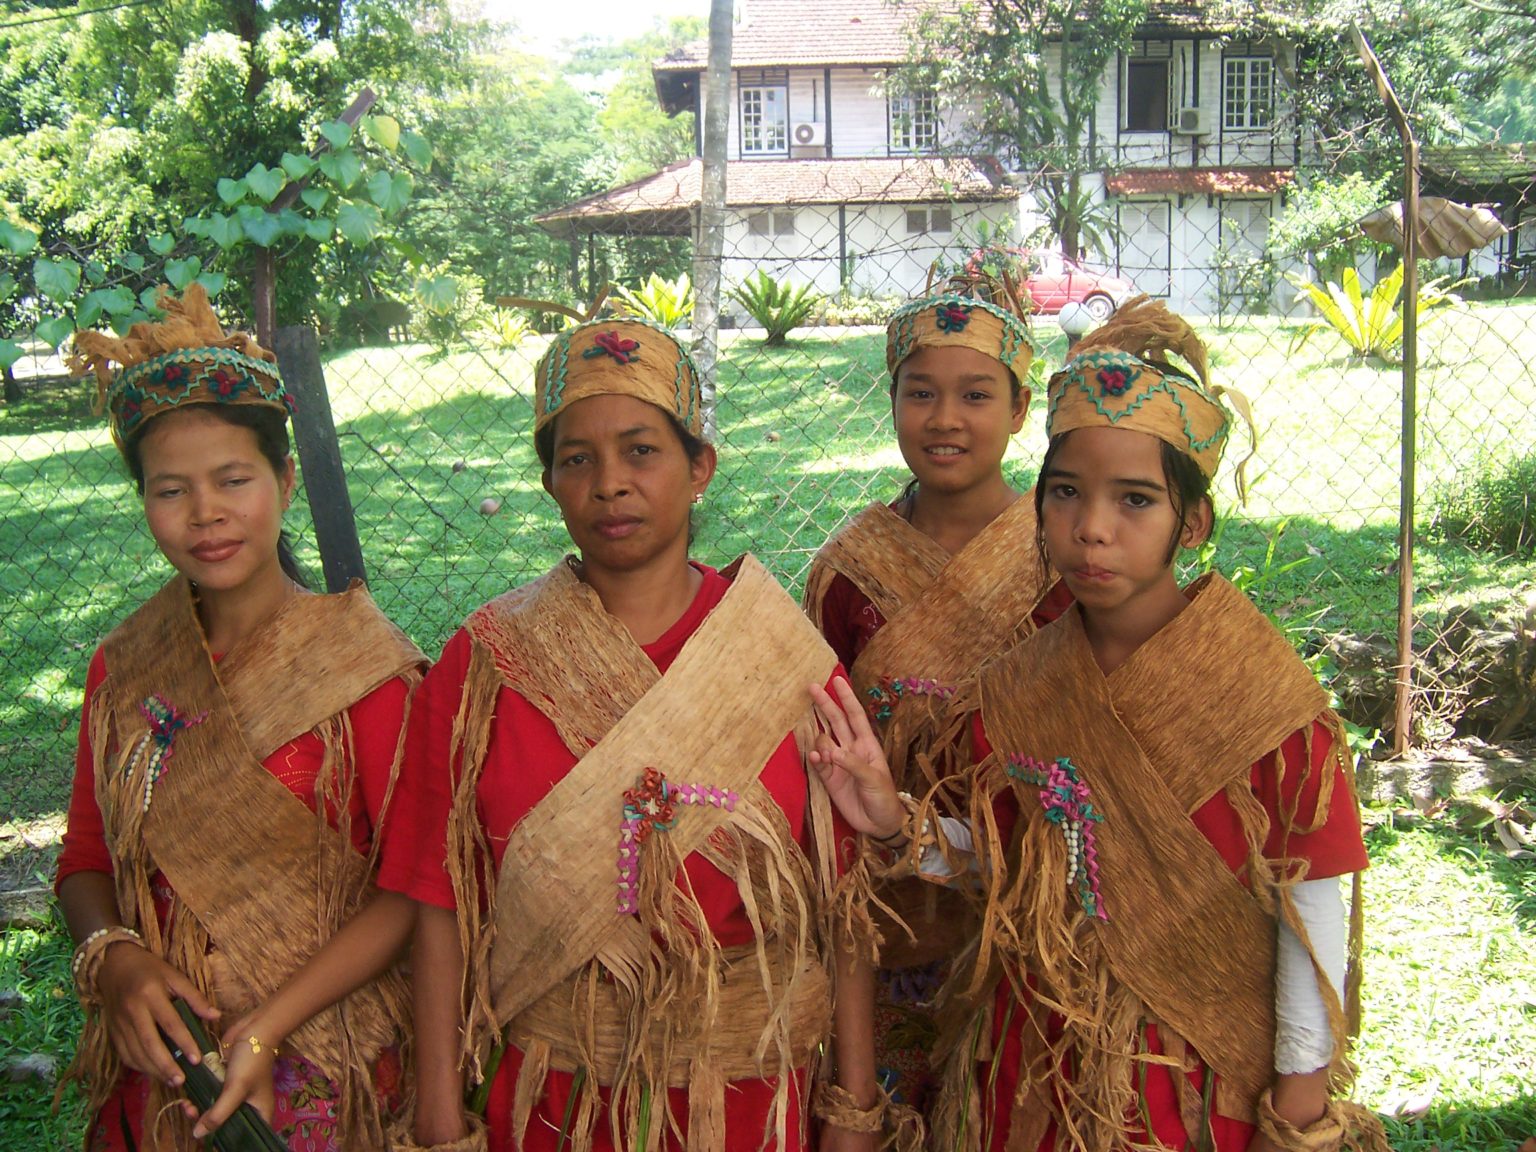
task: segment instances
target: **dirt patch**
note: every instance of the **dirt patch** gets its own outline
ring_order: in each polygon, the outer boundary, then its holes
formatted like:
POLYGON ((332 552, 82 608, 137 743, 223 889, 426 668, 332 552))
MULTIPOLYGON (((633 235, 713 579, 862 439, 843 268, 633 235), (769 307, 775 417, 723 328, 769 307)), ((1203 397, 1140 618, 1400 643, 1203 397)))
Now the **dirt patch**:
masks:
POLYGON ((52 898, 52 880, 65 821, 61 814, 27 822, 12 821, 0 824, 0 928, 44 926, 50 921, 52 898))

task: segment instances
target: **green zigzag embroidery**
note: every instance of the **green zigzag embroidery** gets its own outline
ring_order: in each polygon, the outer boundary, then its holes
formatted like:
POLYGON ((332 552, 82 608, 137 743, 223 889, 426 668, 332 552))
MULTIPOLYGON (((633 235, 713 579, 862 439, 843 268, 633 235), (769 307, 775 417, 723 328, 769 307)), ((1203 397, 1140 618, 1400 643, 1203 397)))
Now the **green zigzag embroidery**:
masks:
MULTIPOLYGON (((1068 384, 1075 386, 1089 398, 1096 410, 1114 425, 1121 419, 1134 413, 1159 392, 1168 394, 1180 411, 1184 432, 1192 450, 1201 451, 1223 440, 1227 434, 1229 421, 1223 413, 1223 423, 1211 437, 1202 439, 1196 437, 1185 405, 1177 389, 1164 378, 1162 373, 1127 352, 1088 353, 1074 361, 1068 375, 1068 384), (1104 367, 1117 367, 1136 371, 1138 380, 1149 374, 1157 377, 1157 383, 1143 387, 1136 396, 1135 382, 1119 399, 1127 400, 1126 406, 1117 411, 1106 408, 1098 391, 1088 380, 1087 369, 1097 370, 1104 367)), ((1047 418, 1047 427, 1052 421, 1067 388, 1063 388, 1052 402, 1047 418)), ((1203 396, 1204 392, 1194 381, 1184 384, 1203 396)))

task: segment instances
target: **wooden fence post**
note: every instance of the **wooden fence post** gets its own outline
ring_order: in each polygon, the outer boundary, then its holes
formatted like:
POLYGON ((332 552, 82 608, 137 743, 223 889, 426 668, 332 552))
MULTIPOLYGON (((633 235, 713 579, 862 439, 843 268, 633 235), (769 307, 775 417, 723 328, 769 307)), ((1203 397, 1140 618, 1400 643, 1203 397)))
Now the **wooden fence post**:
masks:
POLYGON ((309 326, 297 325, 277 329, 272 340, 285 385, 297 404, 293 422, 305 489, 313 518, 327 591, 344 591, 352 579, 367 578, 319 354, 317 334, 309 326))

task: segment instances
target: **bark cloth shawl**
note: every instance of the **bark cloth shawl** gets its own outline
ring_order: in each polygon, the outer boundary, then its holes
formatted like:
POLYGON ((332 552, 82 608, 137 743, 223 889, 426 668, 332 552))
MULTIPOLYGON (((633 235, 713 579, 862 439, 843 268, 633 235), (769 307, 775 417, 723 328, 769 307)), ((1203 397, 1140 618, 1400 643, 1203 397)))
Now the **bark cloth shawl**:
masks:
MULTIPOLYGON (((610 1087, 610 1122, 616 1145, 655 1148, 665 1125, 681 1129, 667 1104, 666 1086, 689 1087, 688 1149, 722 1148, 726 1081, 777 1075, 810 1064, 831 1020, 824 943, 830 930, 834 869, 830 805, 817 777, 810 773, 811 823, 817 859, 806 860, 778 806, 756 777, 791 730, 806 751, 811 715, 806 685, 826 682, 836 658, 793 602, 754 559, 745 556, 724 573, 733 583, 664 676, 566 563, 471 616, 472 657, 453 741, 463 763, 449 829, 449 857, 469 975, 466 1047, 476 1060, 493 1026, 525 1053, 514 1094, 513 1131, 520 1142, 548 1069, 586 1073, 571 1132, 573 1152, 589 1148, 599 1105, 594 1083, 610 1087), (475 787, 484 764, 497 692, 515 690, 548 717, 579 762, 513 830, 497 878, 487 876, 489 855, 475 810, 475 787), (649 836, 639 850, 637 916, 619 912, 618 857, 625 799, 647 766, 660 770, 670 783, 738 793, 734 809, 678 803, 672 827, 649 836), (696 850, 735 881, 756 935, 754 944, 722 954, 680 872, 684 856, 696 850)), ((789 1076, 780 1076, 775 1111, 779 1145, 786 1147, 789 1076)))
MULTIPOLYGON (((972 677, 983 663, 1033 633, 1032 611, 1057 578, 1055 572, 1041 569, 1036 552, 1036 519, 1032 493, 1024 493, 953 556, 884 503, 873 503, 829 540, 817 556, 807 582, 804 608, 819 628, 824 600, 836 574, 845 575, 874 605, 886 622, 855 660, 849 676, 862 701, 883 693, 891 713, 880 725, 881 740, 898 788, 921 795, 941 780, 968 769, 969 717, 947 705, 956 686, 972 677), (888 696, 892 683, 919 680, 919 690, 888 696), (944 695, 925 691, 936 683, 944 695)), ((882 883, 880 898, 903 924, 904 932, 880 917, 882 962, 896 968, 923 965, 954 954, 965 925, 956 900, 944 899, 945 915, 938 914, 939 888, 908 877, 882 883)))
MULTIPOLYGON (((1014 999, 1031 1018, 1023 1027, 1024 1058, 1008 1147, 1033 1152, 1053 1116, 1066 1143, 1091 1150, 1125 1147, 1125 1119, 1134 1115, 1139 1061, 1178 1062, 1192 1046, 1220 1076, 1214 1106, 1221 1114, 1253 1124, 1257 1100, 1273 1079, 1276 918, 1281 915, 1307 940, 1288 894, 1301 869, 1262 857, 1269 820, 1250 788, 1250 766, 1320 718, 1335 729, 1338 749, 1348 747, 1323 690, 1274 627, 1232 586, 1214 574, 1192 585, 1190 605, 1106 679, 1095 663, 1077 610, 1071 611, 983 671, 979 684, 981 714, 995 753, 977 766, 971 814, 983 842, 999 848, 991 798, 1007 787, 1017 792, 1021 817, 1011 850, 986 852, 992 872, 985 923, 967 990, 983 1016, 1001 971, 1014 983, 1014 999), (1040 787, 1009 774, 1011 753, 1047 766, 1068 758, 1102 822, 1094 823, 1102 919, 1086 910, 1082 887, 1069 885, 1066 838, 1040 805, 1040 787), (1233 874, 1188 816, 1221 790, 1239 813, 1249 851, 1243 877, 1233 874), (1156 1020, 1166 1056, 1142 1053, 1141 1028, 1156 1020), (1053 1009, 1064 1021, 1058 1038, 1050 1038, 1044 1017, 1053 1009), (1066 1080, 1054 1075, 1065 1059, 1076 1071, 1066 1080), (1212 660, 1210 653, 1240 654, 1240 658, 1212 660)), ((947 1077, 943 1130, 953 1133, 971 1103, 954 1097, 969 1080, 972 1034, 959 1043, 947 1077)), ((1173 1076, 1186 1128, 1199 1146, 1203 1102, 1184 1076, 1173 1076)), ((1346 1086, 1345 1011, 1326 990, 1335 1035, 1334 1085, 1346 1086)), ((1328 816, 1333 781, 1332 760, 1322 776, 1316 819, 1308 826, 1289 813, 1292 833, 1314 831, 1328 816)), ((1358 969, 1360 902, 1355 890, 1350 965, 1358 969)), ((1277 769, 1311 773, 1310 745, 1305 764, 1277 769)), ((1345 765, 1353 803, 1353 774, 1345 765)))
MULTIPOLYGON (((113 860, 119 913, 153 951, 190 976, 231 1021, 269 996, 345 922, 371 895, 371 861, 354 849, 345 823, 352 778, 347 708, 393 677, 418 680, 424 657, 357 586, 343 594, 292 597, 272 620, 215 664, 206 647, 189 583, 177 576, 103 642, 108 675, 92 702, 91 742, 98 799, 113 860), (310 730, 324 745, 314 813, 261 765, 263 758, 310 730), (156 868, 165 874, 177 901, 162 931, 150 885, 156 868), (342 828, 330 827, 326 808, 341 812, 342 828)), ((381 1135, 368 1066, 408 1017, 409 994, 399 973, 390 973, 315 1016, 294 1032, 290 1044, 341 1087, 340 1131, 350 1147, 378 1146, 381 1135)), ((99 1014, 91 1013, 76 1063, 91 1081, 93 1112, 110 1091, 119 1070, 99 1014)), ((178 1108, 170 1110, 174 1147, 196 1147, 178 1108)), ((157 1083, 149 1104, 154 1117, 168 1098, 157 1083)))

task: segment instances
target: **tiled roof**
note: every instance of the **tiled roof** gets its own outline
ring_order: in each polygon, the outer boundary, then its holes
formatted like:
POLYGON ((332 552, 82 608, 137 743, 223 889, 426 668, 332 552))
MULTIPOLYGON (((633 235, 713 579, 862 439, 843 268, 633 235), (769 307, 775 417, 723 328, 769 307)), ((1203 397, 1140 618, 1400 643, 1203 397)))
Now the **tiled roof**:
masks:
POLYGON ((1206 167, 1202 168, 1137 168, 1121 170, 1106 176, 1106 189, 1112 195, 1179 194, 1264 195, 1276 193, 1294 182, 1294 170, 1289 168, 1257 167, 1236 167, 1222 168, 1206 167))
MULTIPOLYGON (((744 0, 732 37, 732 64, 733 68, 799 65, 897 65, 908 58, 909 25, 929 4, 904 0, 892 5, 879 0, 744 0)), ((707 66, 708 41, 696 41, 652 65, 656 71, 697 70, 707 66)))
POLYGON ((1526 187, 1536 182, 1536 142, 1505 144, 1490 143, 1470 146, 1426 147, 1422 150, 1421 159, 1426 184, 1433 183, 1474 188, 1489 188, 1504 186, 1526 187))
MULTIPOLYGON (((741 14, 733 29, 732 68, 850 65, 896 65, 908 60, 911 26, 923 11, 953 7, 955 0, 741 0, 741 14)), ((1276 5, 1276 0, 1150 0, 1144 26, 1147 30, 1227 32, 1250 26, 1276 5)), ((697 71, 707 66, 708 48, 706 39, 691 43, 652 65, 656 72, 697 71)))
MULTIPOLYGON (((995 162, 968 158, 876 158, 832 160, 735 161, 727 163, 727 206, 735 207, 783 205, 969 202, 1013 199, 1018 193, 1002 181, 995 162)), ((681 235, 689 231, 689 213, 700 201, 702 163, 698 158, 677 163, 640 180, 591 196, 537 216, 536 223, 557 236, 588 232, 681 235)))

